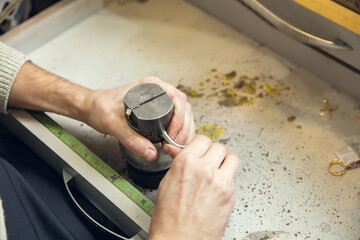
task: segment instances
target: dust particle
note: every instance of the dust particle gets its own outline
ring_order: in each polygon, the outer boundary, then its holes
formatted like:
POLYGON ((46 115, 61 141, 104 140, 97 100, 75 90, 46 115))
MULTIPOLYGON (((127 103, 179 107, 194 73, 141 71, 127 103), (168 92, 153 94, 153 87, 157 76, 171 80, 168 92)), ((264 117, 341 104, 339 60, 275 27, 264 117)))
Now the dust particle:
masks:
POLYGON ((255 104, 254 103, 253 100, 252 100, 245 96, 239 96, 235 95, 233 96, 227 96, 225 99, 218 101, 218 104, 222 106, 229 107, 234 107, 241 106, 247 103, 251 105, 255 104))
POLYGON ((220 138, 219 143, 225 144, 226 145, 230 139, 229 138, 227 139, 221 139, 220 138))
POLYGON ((212 141, 216 141, 220 140, 222 135, 225 131, 225 130, 218 126, 220 125, 216 124, 205 124, 207 125, 202 125, 198 127, 197 132, 199 134, 205 135, 205 136, 209 137, 212 141))
POLYGON ((217 96, 218 94, 219 93, 215 92, 210 94, 207 96, 207 98, 211 98, 217 96))
POLYGON ((237 74, 235 71, 231 71, 233 72, 230 72, 226 74, 225 73, 222 77, 225 82, 229 82, 234 78, 235 78, 237 74))
POLYGON ((269 84, 268 83, 264 83, 264 88, 265 86, 266 92, 267 92, 271 94, 277 94, 281 93, 281 90, 283 89, 279 88, 273 87, 269 84))
POLYGON ((296 118, 295 116, 291 116, 286 120, 289 122, 294 122, 296 118))
POLYGON ((247 77, 246 75, 242 75, 240 78, 240 80, 244 80, 248 78, 247 77))
POLYGON ((244 87, 245 85, 245 80, 239 80, 238 83, 237 83, 233 86, 238 89, 240 89, 244 87))
POLYGON ((236 96, 237 95, 233 90, 229 89, 225 89, 224 92, 226 96, 236 96))
POLYGON ((255 94, 256 92, 256 82, 254 80, 250 80, 247 84, 246 83, 243 89, 243 91, 248 93, 251 94, 255 94))
POLYGON ((199 93, 195 90, 188 86, 185 86, 181 84, 180 83, 177 87, 177 88, 188 96, 188 97, 197 98, 203 97, 204 95, 203 93, 199 93))

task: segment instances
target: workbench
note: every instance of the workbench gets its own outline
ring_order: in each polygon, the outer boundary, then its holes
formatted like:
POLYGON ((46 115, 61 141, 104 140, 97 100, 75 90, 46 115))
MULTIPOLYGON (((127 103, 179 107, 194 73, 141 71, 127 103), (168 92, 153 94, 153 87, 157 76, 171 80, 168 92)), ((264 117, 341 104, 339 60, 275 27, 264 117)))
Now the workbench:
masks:
MULTIPOLYGON (((154 75, 186 91, 194 113, 195 122, 199 132, 206 128, 217 128, 212 139, 226 144, 229 150, 235 152, 241 160, 241 166, 235 178, 236 203, 223 239, 227 240, 280 239, 324 239, 328 240, 349 239, 357 240, 360 236, 360 168, 347 171, 343 176, 333 176, 328 171, 328 162, 335 158, 334 151, 346 146, 360 136, 359 101, 265 47, 214 18, 187 2, 179 0, 151 0, 144 3, 133 1, 121 5, 119 0, 111 2, 29 53, 29 58, 35 63, 48 70, 74 82, 93 89, 112 88, 138 80, 145 76, 154 75), (335 107, 330 121, 319 113, 325 97, 335 107), (221 101, 224 96, 241 96, 238 102, 221 101)), ((125 160, 119 148, 117 139, 99 133, 82 123, 54 114, 49 115, 121 175, 127 176, 125 160)), ((147 196, 155 202, 157 192, 139 188, 147 196)))

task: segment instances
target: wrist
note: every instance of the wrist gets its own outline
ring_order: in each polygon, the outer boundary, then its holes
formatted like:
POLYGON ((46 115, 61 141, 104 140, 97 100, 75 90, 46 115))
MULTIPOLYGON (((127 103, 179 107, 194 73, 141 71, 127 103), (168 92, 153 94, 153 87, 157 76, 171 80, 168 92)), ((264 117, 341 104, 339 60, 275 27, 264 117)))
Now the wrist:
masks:
POLYGON ((66 112, 58 112, 58 113, 80 121, 86 122, 87 117, 91 107, 88 106, 87 102, 90 96, 93 91, 91 90, 78 85, 75 85, 71 91, 66 93, 65 104, 63 105, 68 106, 62 110, 66 112))

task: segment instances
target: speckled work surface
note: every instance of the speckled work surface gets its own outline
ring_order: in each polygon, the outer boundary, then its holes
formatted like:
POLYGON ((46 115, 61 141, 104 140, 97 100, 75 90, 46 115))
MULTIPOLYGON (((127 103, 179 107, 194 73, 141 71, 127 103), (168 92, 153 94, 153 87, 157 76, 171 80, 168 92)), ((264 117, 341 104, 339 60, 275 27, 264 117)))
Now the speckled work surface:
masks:
MULTIPOLYGON (((236 178, 236 191, 237 201, 224 238, 228 240, 301 239, 353 239, 360 240, 360 196, 359 192, 360 168, 351 170, 341 177, 331 176, 327 170, 327 163, 335 157, 334 151, 346 145, 360 135, 359 102, 341 91, 333 88, 324 81, 307 72, 273 52, 225 25, 186 2, 178 0, 151 0, 145 3, 131 2, 122 6, 116 1, 33 52, 30 56, 34 62, 68 79, 94 89, 114 87, 137 80, 148 75, 155 75, 172 84, 180 87, 189 94, 188 100, 192 104, 197 127, 202 132, 211 126, 216 128, 217 141, 226 143, 229 149, 237 153, 241 160, 241 166, 236 178), (333 120, 328 120, 319 113, 324 97, 337 108, 332 114, 333 120)), ((50 115, 116 170, 126 176, 124 159, 114 138, 98 133, 81 123, 54 115, 50 115)), ((156 192, 144 190, 145 194, 154 200, 156 192)))

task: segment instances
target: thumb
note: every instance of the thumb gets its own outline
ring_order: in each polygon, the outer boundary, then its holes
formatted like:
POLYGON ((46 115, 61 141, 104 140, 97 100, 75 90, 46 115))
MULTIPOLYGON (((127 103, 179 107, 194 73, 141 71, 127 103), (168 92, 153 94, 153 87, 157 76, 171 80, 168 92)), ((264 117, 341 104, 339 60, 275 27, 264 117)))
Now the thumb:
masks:
POLYGON ((121 124, 119 125, 124 125, 117 128, 119 129, 114 135, 124 146, 134 154, 139 157, 148 161, 153 161, 156 159, 157 155, 157 151, 155 147, 151 142, 151 141, 142 136, 132 129, 126 124, 121 124))

